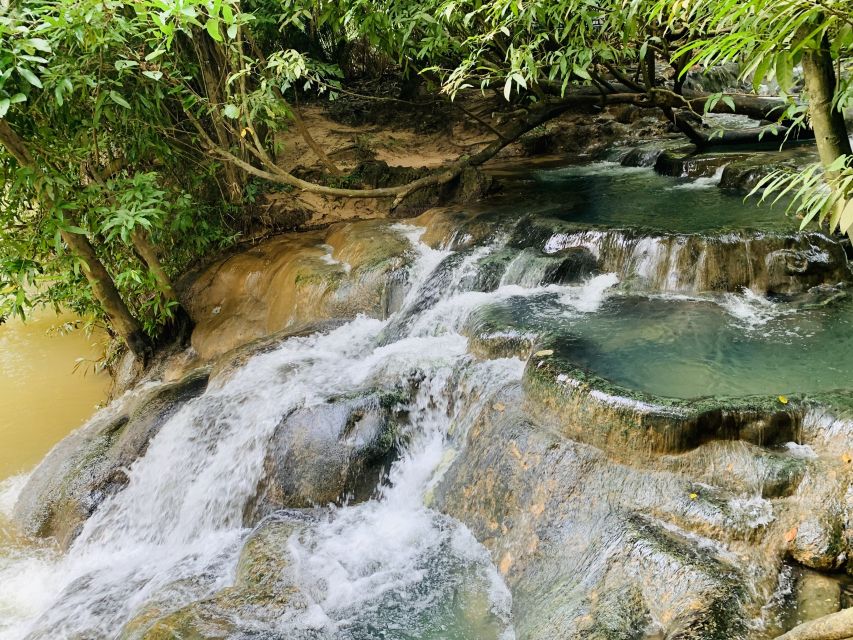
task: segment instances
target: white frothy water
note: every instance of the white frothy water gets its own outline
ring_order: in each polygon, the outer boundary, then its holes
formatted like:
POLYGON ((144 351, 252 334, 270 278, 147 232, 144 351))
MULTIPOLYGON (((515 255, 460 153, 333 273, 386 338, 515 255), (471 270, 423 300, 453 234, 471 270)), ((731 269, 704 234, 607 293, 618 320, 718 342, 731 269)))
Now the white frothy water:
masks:
POLYGON ((417 595, 434 599, 445 589, 458 588, 463 580, 477 582, 490 593, 490 613, 503 621, 508 619, 510 596, 487 554, 464 527, 424 506, 424 496, 435 481, 435 471, 446 455, 449 425, 464 433, 467 429, 466 418, 477 415, 479 408, 491 398, 490 392, 505 382, 520 377, 523 366, 519 360, 495 360, 469 368, 460 383, 454 376, 454 365, 441 366, 421 387, 411 410, 416 436, 401 459, 392 467, 387 484, 381 488, 379 499, 351 507, 336 509, 332 517, 290 540, 299 582, 310 601, 310 622, 314 629, 333 634, 352 628, 363 628, 365 622, 380 617, 383 606, 396 610, 393 624, 410 634, 418 635, 418 621, 398 602, 417 595), (449 561, 465 575, 453 575, 440 565, 449 561), (450 406, 452 397, 467 399, 461 406, 450 406), (447 392, 450 387, 461 384, 460 392, 454 395, 447 392))
POLYGON ((334 247, 328 244, 324 243, 318 246, 325 251, 324 255, 320 257, 326 264, 333 265, 339 265, 344 272, 345 273, 350 273, 352 268, 351 264, 334 258, 334 247))
POLYGON ((689 190, 713 188, 719 186, 726 166, 720 166, 711 176, 703 176, 669 187, 670 190, 689 190))
POLYGON ((619 283, 619 277, 614 273, 608 273, 591 278, 581 286, 571 287, 561 295, 560 302, 579 312, 588 313, 597 311, 608 295, 608 291, 619 283))
MULTIPOLYGON (((269 440, 282 417, 296 409, 323 403, 333 396, 395 384, 417 373, 423 381, 410 409, 411 437, 377 499, 358 505, 333 509, 327 520, 310 528, 290 544, 301 594, 314 604, 307 612, 282 616, 282 628, 315 629, 328 638, 347 638, 351 629, 392 622, 400 614, 428 625, 431 611, 444 602, 456 602, 473 585, 488 592, 488 615, 502 627, 503 638, 512 637, 508 593, 485 551, 462 525, 424 506, 424 498, 448 449, 449 433, 461 439, 478 407, 505 383, 519 379, 524 365, 516 359, 477 363, 467 355, 467 340, 457 332, 457 322, 428 314, 443 330, 428 333, 411 332, 390 344, 375 346, 385 322, 361 317, 328 333, 289 339, 274 351, 258 355, 226 379, 216 379, 203 395, 184 404, 160 429, 143 456, 127 469, 128 485, 102 503, 64 556, 51 549, 0 549, 0 638, 110 638, 143 607, 160 606, 165 612, 210 595, 233 582, 237 556, 247 533, 242 524, 244 508, 257 489, 269 440), (429 593, 417 591, 421 582, 431 585, 429 593)), ((433 250, 418 241, 423 230, 403 225, 393 226, 412 241, 418 255, 410 277, 414 285, 402 307, 414 305, 419 284, 450 252, 433 250)), ((8 512, 24 481, 19 478, 0 487, 0 508, 8 512)), ((473 267, 464 263, 455 275, 459 283, 473 267)), ((452 287, 443 303, 462 297, 452 287)))
POLYGON ((739 293, 725 293, 718 299, 718 303, 725 309, 740 326, 747 330, 759 330, 780 317, 793 313, 793 309, 789 306, 773 301, 748 289, 744 289, 739 293))

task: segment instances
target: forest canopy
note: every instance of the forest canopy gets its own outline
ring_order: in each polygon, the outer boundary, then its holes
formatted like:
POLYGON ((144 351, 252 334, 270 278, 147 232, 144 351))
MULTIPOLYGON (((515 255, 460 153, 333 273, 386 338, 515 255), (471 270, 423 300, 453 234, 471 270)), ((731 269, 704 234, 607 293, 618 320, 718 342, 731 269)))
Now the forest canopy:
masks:
POLYGON ((0 4, 0 167, 4 181, 0 211, 0 316, 23 315, 39 304, 60 305, 102 321, 136 356, 145 359, 158 339, 184 331, 192 322, 181 306, 173 280, 197 261, 237 240, 258 188, 314 193, 326 198, 378 198, 394 209, 420 190, 455 180, 466 168, 480 166, 528 131, 571 109, 593 105, 626 104, 659 112, 698 147, 752 139, 781 142, 793 136, 815 136, 821 163, 797 175, 771 173, 759 187, 765 198, 788 193, 807 224, 821 223, 843 233, 853 229, 853 156, 843 113, 853 105, 853 5, 845 0, 489 0, 252 0, 140 0, 130 3, 107 0, 12 1, 0 4), (487 116, 473 116, 490 132, 491 142, 427 174, 390 187, 365 188, 355 176, 344 176, 301 119, 299 103, 334 100, 353 95, 373 100, 404 99, 363 78, 393 74, 413 94, 451 103, 470 93, 489 96, 496 106, 487 116), (297 130, 316 153, 324 170, 309 176, 295 175, 278 164, 282 131, 297 130), (720 65, 734 65, 745 89, 711 94, 691 90, 690 80, 720 65), (758 122, 755 132, 720 131, 702 118, 707 112, 743 114, 758 122))

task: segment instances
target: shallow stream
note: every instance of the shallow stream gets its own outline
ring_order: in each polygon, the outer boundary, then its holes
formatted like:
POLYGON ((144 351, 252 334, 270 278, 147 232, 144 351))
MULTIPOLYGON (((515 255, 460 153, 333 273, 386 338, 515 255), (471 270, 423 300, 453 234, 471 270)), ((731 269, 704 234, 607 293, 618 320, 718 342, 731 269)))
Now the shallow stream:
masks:
MULTIPOLYGON (((580 367, 627 388, 668 398, 804 393, 849 387, 853 368, 850 304, 835 288, 816 297, 768 295, 749 289, 710 291, 672 279, 661 239, 621 241, 620 269, 566 269, 566 251, 576 248, 568 230, 623 228, 703 234, 744 228, 783 233, 794 227, 778 210, 758 209, 715 187, 714 179, 680 180, 607 164, 538 171, 520 183, 519 194, 457 214, 462 222, 443 235, 431 219, 387 225, 410 246, 404 295, 386 319, 358 317, 315 334, 290 338, 226 375, 213 378, 206 391, 169 414, 143 455, 123 470, 127 486, 102 498, 66 552, 10 534, 0 541, 0 639, 85 639, 148 637, 140 629, 199 600, 210 599, 235 584, 241 548, 253 529, 243 520, 263 475, 267 448, 277 426, 294 412, 375 390, 414 389, 395 408, 407 416, 405 429, 396 435, 399 454, 369 501, 301 509, 285 545, 288 602, 263 614, 240 600, 240 638, 338 639, 403 638, 506 640, 517 636, 515 607, 505 565, 464 524, 434 508, 433 494, 483 412, 503 404, 496 399, 505 388, 522 383, 527 355, 542 346, 556 348, 580 367), (483 334, 513 344, 486 357, 471 344, 483 334), (552 231, 514 228, 523 215, 552 231)), ((19 477, 0 485, 0 510, 9 517, 26 478, 19 477)), ((33 359, 7 339, 3 355, 28 364, 33 359)), ((25 451, 24 445, 1 432, 3 450, 25 451)), ((655 638, 664 621, 651 620, 643 633, 655 638)), ((757 615, 749 637, 759 638, 766 620, 757 615)), ((585 240, 601 260, 607 243, 585 240)), ((41 431, 26 442, 56 439, 56 432, 41 431)), ((90 406, 97 397, 80 393, 74 406, 90 406)), ((71 404, 52 393, 52 405, 68 412, 71 404)), ((331 251, 330 264, 340 264, 342 279, 350 272, 331 251)))

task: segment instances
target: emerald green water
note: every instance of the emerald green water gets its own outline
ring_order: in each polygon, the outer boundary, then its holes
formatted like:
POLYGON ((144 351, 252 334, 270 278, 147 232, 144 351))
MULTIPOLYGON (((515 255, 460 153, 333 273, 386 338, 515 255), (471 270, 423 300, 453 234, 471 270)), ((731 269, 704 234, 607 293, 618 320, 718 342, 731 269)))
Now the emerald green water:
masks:
POLYGON ((519 176, 500 203, 500 209, 516 216, 527 214, 555 218, 568 222, 600 228, 640 228, 681 233, 696 233, 725 230, 791 230, 798 228, 798 221, 785 215, 784 206, 755 205, 755 199, 745 201, 742 194, 718 188, 719 176, 692 180, 658 175, 650 168, 625 167, 613 162, 599 162, 591 164, 539 170, 519 176))
POLYGON ((849 387, 853 377, 853 306, 849 301, 831 308, 793 311, 781 305, 730 294, 719 302, 641 298, 614 298, 603 305, 599 312, 579 319, 572 325, 583 346, 577 352, 576 362, 619 384, 658 395, 685 398, 713 395, 733 396, 759 394, 809 393, 849 387))
POLYGON ((596 310, 580 312, 574 307, 584 298, 544 292, 540 295, 512 297, 478 311, 474 321, 544 336, 544 345, 555 347, 573 363, 627 388, 671 398, 809 393, 850 387, 853 376, 853 301, 846 300, 827 307, 799 310, 785 303, 774 302, 749 294, 728 294, 706 299, 695 298, 624 296, 612 290, 596 310))

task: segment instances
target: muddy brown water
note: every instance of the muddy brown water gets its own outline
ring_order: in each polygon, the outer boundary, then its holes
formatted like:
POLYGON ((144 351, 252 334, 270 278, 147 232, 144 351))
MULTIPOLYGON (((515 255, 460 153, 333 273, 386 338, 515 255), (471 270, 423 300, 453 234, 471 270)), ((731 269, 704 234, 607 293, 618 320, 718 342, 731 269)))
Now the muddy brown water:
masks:
POLYGON ((37 464, 56 443, 86 420, 106 398, 110 381, 107 373, 94 373, 92 363, 102 354, 105 334, 100 331, 88 335, 80 329, 66 333, 59 330, 62 324, 71 320, 71 316, 59 316, 46 311, 25 323, 11 319, 0 326, 0 480, 28 471, 37 464))

